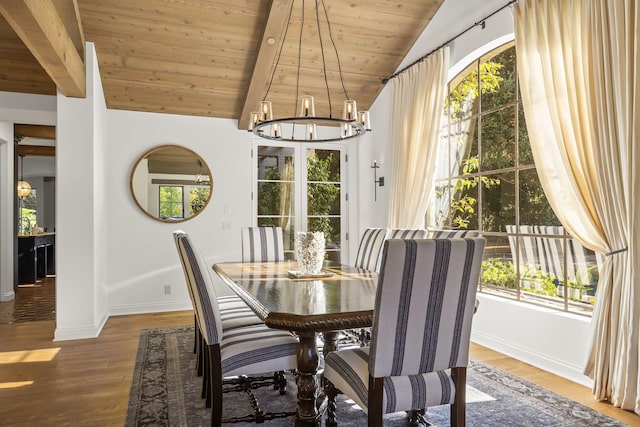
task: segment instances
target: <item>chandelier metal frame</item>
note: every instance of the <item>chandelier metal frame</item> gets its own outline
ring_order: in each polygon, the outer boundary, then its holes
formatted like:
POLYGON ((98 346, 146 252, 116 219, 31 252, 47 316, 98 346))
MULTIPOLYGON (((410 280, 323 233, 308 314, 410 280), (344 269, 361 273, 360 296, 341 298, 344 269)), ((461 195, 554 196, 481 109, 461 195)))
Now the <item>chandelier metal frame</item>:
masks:
POLYGON ((348 96, 344 83, 339 56, 333 37, 326 7, 324 0, 315 0, 315 16, 322 60, 322 69, 325 85, 329 110, 329 117, 316 116, 313 96, 303 95, 298 104, 299 94, 302 42, 302 38, 305 21, 305 0, 293 0, 289 12, 288 20, 281 41, 275 64, 264 96, 259 107, 259 111, 250 113, 249 131, 262 138, 270 140, 296 142, 338 142, 357 137, 371 130, 369 111, 357 111, 356 102, 348 96), (295 102, 294 112, 300 107, 300 116, 272 119, 271 103, 267 98, 280 62, 282 52, 291 23, 293 8, 296 2, 301 3, 301 17, 300 32, 298 42, 298 57, 295 102), (344 107, 342 118, 333 117, 333 109, 328 81, 319 11, 319 2, 323 10, 329 37, 337 60, 338 72, 342 89, 345 95, 344 107), (296 133, 296 126, 303 127, 304 133, 299 129, 296 133), (318 132, 317 125, 322 127, 318 132))

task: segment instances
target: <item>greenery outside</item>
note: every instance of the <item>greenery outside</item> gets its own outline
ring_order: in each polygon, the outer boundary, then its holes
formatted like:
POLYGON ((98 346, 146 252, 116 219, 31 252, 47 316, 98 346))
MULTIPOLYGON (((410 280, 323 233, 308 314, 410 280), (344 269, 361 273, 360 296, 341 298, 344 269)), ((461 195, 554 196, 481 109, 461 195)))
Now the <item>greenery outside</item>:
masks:
POLYGON ((162 184, 159 188, 159 208, 160 218, 166 219, 169 218, 184 218, 183 197, 183 186, 163 186, 162 184))
POLYGON ((536 226, 561 226, 559 221, 548 203, 537 174, 530 146, 518 85, 515 47, 512 43, 501 47, 477 60, 450 83, 449 95, 445 104, 443 126, 438 154, 438 170, 427 223, 430 228, 479 229, 488 240, 482 269, 481 290, 519 299, 540 297, 545 301, 558 301, 564 309, 573 309, 572 301, 587 306, 593 303, 593 295, 597 282, 597 267, 593 260, 586 276, 572 280, 554 275, 541 264, 522 263, 515 265, 517 257, 514 246, 506 243, 507 239, 522 239, 507 232, 507 228, 523 225, 536 226))

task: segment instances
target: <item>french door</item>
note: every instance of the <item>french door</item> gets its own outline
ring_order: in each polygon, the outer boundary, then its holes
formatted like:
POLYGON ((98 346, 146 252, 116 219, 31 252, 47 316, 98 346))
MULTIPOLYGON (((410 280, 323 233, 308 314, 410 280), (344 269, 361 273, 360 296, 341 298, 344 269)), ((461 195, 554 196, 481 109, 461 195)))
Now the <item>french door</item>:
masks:
POLYGON ((278 226, 283 228, 285 257, 293 260, 294 240, 297 231, 319 231, 324 233, 326 242, 327 259, 340 262, 342 251, 346 249, 346 185, 345 148, 343 144, 305 144, 258 142, 254 141, 252 153, 254 165, 254 189, 252 196, 257 226, 278 226))

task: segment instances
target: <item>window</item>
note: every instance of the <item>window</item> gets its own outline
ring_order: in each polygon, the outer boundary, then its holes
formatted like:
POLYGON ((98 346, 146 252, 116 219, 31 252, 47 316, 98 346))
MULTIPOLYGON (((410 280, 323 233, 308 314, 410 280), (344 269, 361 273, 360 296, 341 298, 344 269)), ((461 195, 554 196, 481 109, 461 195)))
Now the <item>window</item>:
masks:
POLYGON ((193 216, 202 210, 206 204, 209 198, 211 187, 207 185, 208 186, 191 186, 189 189, 190 196, 189 199, 189 216, 193 216))
POLYGON ((159 185, 159 206, 160 218, 165 219, 179 218, 180 219, 184 218, 183 193, 183 187, 181 186, 159 185))
POLYGON ((37 189, 32 187, 30 192, 27 196, 20 198, 20 214, 19 233, 27 233, 33 230, 37 225, 37 189))
POLYGON ((343 146, 330 144, 318 145, 256 145, 256 183, 255 200, 258 226, 282 226, 284 236, 285 256, 292 259, 293 255, 295 233, 299 231, 321 231, 325 234, 327 258, 336 261, 340 261, 346 234, 344 223, 346 217, 344 199, 343 146))
POLYGON ((487 240, 480 291, 584 314, 592 313, 599 259, 566 233, 549 205, 541 186, 533 160, 518 86, 515 45, 509 43, 479 58, 449 83, 449 95, 446 102, 438 156, 434 193, 427 217, 430 228, 479 229, 487 240))

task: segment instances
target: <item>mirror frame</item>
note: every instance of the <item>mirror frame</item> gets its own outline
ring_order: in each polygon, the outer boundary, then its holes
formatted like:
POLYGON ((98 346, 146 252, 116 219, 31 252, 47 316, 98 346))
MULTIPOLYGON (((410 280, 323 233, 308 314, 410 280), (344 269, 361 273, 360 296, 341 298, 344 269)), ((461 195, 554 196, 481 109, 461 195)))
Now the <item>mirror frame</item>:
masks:
POLYGON ((175 224, 187 221, 197 217, 200 213, 206 209, 213 196, 214 181, 209 166, 201 156, 194 151, 181 145, 173 144, 168 144, 166 145, 156 146, 143 153, 136 161, 131 170, 129 180, 129 185, 130 193, 139 210, 149 217, 159 222, 175 224), (135 193, 133 184, 134 180, 134 176, 141 162, 154 153, 169 148, 176 149, 180 149, 190 153, 200 161, 205 169, 209 172, 210 184, 210 193, 203 207, 198 212, 187 218, 176 220, 165 219, 154 216, 146 209, 141 205, 135 193))

